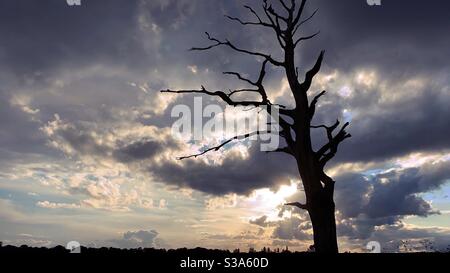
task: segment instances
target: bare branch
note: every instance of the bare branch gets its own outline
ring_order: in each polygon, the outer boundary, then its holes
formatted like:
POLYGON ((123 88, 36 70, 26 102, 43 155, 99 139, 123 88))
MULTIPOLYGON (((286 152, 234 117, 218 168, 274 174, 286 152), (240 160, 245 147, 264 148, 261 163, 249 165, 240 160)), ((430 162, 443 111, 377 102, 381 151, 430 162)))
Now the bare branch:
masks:
POLYGON ((320 98, 321 97, 326 94, 326 92, 325 90, 315 96, 310 105, 309 110, 309 120, 311 121, 313 118, 315 114, 316 108, 316 106, 320 98))
POLYGON ((283 16, 282 16, 276 12, 272 5, 268 5, 267 0, 264 0, 264 5, 263 5, 265 12, 271 15, 276 18, 274 19, 277 21, 282 20, 287 23, 288 22, 288 18, 286 18, 283 16))
POLYGON ((285 2, 283 1, 285 0, 279 0, 279 1, 284 8, 285 8, 287 12, 291 12, 291 8, 289 8, 285 2))
POLYGON ((302 37, 298 39, 297 40, 294 44, 295 48, 301 41, 309 40, 315 37, 320 34, 320 31, 317 32, 309 36, 302 37))
POLYGON ((210 91, 206 90, 206 88, 202 86, 202 90, 162 90, 161 93, 170 93, 183 94, 192 93, 205 94, 207 95, 220 97, 221 99, 229 105, 234 106, 260 106, 267 105, 268 102, 250 101, 235 101, 231 99, 229 95, 222 91, 210 91))
POLYGON ((301 89, 304 91, 302 92, 307 92, 311 86, 312 82, 312 81, 315 76, 320 70, 324 55, 325 51, 321 51, 321 52, 313 68, 306 73, 305 79, 303 83, 301 85, 301 89))
POLYGON ((206 31, 207 39, 211 41, 216 43, 206 47, 195 47, 190 49, 193 51, 203 51, 211 49, 223 45, 228 47, 238 52, 243 53, 250 55, 262 57, 264 58, 276 66, 284 66, 284 62, 281 62, 274 59, 269 55, 263 53, 255 52, 243 49, 237 47, 229 41, 228 40, 222 41, 219 40, 213 37, 207 32, 206 31))
POLYGON ((260 23, 264 23, 263 22, 261 19, 261 18, 253 8, 247 5, 244 5, 244 7, 250 11, 250 12, 254 14, 257 19, 258 19, 260 23))
POLYGON ((252 81, 247 78, 243 77, 240 73, 234 72, 224 72, 224 74, 229 75, 233 75, 237 77, 237 78, 241 80, 257 87, 259 89, 253 90, 255 89, 246 89, 236 90, 230 93, 229 96, 234 94, 237 93, 247 91, 260 93, 260 94, 262 98, 262 102, 265 104, 270 105, 267 94, 264 87, 263 83, 266 73, 266 66, 268 62, 267 58, 262 64, 261 67, 260 74, 257 81, 255 82, 252 81))
POLYGON ((266 67, 268 60, 266 59, 262 64, 260 72, 260 74, 256 83, 254 84, 261 87, 262 87, 262 84, 266 74, 266 67))
POLYGON ((248 79, 243 77, 240 73, 236 72, 223 72, 224 75, 231 75, 236 76, 239 80, 244 81, 252 85, 256 85, 256 83, 248 79))
POLYGON ((316 9, 312 14, 312 15, 307 18, 299 23, 297 25, 292 33, 292 35, 295 35, 299 28, 304 24, 310 20, 315 16, 318 11, 318 9, 316 9))
POLYGON ((225 17, 233 21, 236 21, 243 25, 256 25, 268 27, 273 27, 269 24, 268 24, 261 22, 253 22, 243 21, 243 20, 239 18, 226 15, 225 16, 225 17))
POLYGON ((287 206, 294 206, 304 210, 308 210, 308 205, 306 204, 302 204, 298 202, 294 202, 292 203, 288 203, 284 205, 287 206))
MULTIPOLYGON (((283 117, 279 116, 278 117, 278 124, 281 128, 280 132, 279 130, 279 135, 283 137, 287 143, 290 151, 293 156, 295 156, 295 142, 293 138, 291 132, 292 127, 293 129, 293 125, 292 125, 286 121, 283 117)), ((279 113, 281 114, 282 112, 295 111, 293 110, 279 109, 279 113)), ((267 125, 271 126, 272 124, 270 121, 267 125)), ((272 115, 270 111, 268 115, 272 115)))
POLYGON ((300 7, 294 20, 293 19, 292 27, 296 26, 299 22, 301 18, 301 14, 302 15, 306 4, 306 0, 302 0, 300 7))
POLYGON ((350 125, 348 122, 344 124, 338 133, 334 137, 333 134, 334 130, 339 126, 340 122, 338 120, 333 126, 329 127, 324 125, 316 126, 312 126, 312 128, 325 128, 327 132, 328 143, 326 144, 316 152, 316 156, 319 161, 320 167, 323 169, 327 162, 328 162, 336 155, 339 145, 346 139, 352 136, 346 132, 346 128, 350 125))
POLYGON ((235 140, 241 140, 249 138, 254 136, 258 136, 264 134, 271 134, 271 132, 266 132, 268 131, 263 132, 259 131, 254 132, 239 136, 236 136, 227 140, 223 142, 219 145, 214 147, 209 148, 204 151, 200 153, 188 156, 179 157, 178 160, 183 160, 192 158, 196 158, 206 154, 212 151, 218 151, 226 145, 230 143, 235 140))
POLYGON ((275 30, 277 39, 279 43, 283 49, 286 48, 286 43, 283 35, 284 31, 281 27, 280 23, 280 19, 284 20, 287 24, 287 19, 280 16, 275 12, 272 6, 268 6, 267 0, 264 0, 263 9, 273 28, 275 30), (275 19, 271 16, 274 15, 275 19))
POLYGON ((249 92, 256 93, 260 93, 260 91, 256 89, 238 89, 236 90, 231 91, 228 94, 229 98, 230 97, 238 93, 249 92))

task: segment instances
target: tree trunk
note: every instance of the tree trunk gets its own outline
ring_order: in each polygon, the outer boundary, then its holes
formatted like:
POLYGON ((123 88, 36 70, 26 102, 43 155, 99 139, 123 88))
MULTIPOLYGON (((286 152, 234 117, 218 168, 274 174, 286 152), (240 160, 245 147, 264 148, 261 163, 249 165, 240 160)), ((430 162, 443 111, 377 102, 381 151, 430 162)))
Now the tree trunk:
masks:
POLYGON ((312 160, 303 159, 304 164, 301 163, 302 158, 298 157, 297 161, 300 175, 306 196, 306 204, 305 209, 308 211, 313 228, 314 244, 315 252, 319 253, 334 254, 338 253, 337 235, 336 230, 335 214, 334 191, 335 182, 329 177, 318 178, 318 171, 310 171, 316 169, 312 160))
POLYGON ((333 254, 338 253, 338 249, 336 229, 335 214, 335 205, 333 199, 333 195, 327 194, 326 188, 324 190, 317 194, 316 198, 312 199, 310 204, 308 210, 313 228, 314 238, 314 245, 316 253, 322 253, 333 254))

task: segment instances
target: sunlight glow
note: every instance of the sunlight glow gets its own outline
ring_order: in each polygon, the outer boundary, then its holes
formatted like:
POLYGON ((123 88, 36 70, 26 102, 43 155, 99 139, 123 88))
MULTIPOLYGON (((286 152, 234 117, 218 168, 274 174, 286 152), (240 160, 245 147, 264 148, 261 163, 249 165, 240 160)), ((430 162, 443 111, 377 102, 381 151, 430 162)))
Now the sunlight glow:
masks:
POLYGON ((399 159, 395 162, 403 168, 412 168, 421 166, 427 163, 435 164, 439 162, 445 161, 449 161, 450 159, 450 154, 444 154, 446 155, 438 154, 431 154, 427 155, 422 153, 415 153, 403 158, 399 159))
POLYGON ((275 192, 267 188, 258 190, 255 191, 252 196, 247 199, 248 205, 252 207, 254 211, 261 215, 266 215, 268 218, 268 220, 275 220, 280 218, 278 215, 278 207, 286 203, 287 198, 292 196, 297 193, 298 189, 298 183, 291 181, 291 185, 283 185, 275 192))

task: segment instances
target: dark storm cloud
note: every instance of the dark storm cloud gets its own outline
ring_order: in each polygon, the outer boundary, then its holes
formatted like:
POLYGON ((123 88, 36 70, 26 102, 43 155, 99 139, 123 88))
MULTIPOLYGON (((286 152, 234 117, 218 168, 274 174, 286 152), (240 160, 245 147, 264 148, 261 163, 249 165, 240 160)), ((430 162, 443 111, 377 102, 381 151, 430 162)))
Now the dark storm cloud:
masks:
POLYGON ((448 60, 441 57, 448 55, 450 48, 450 38, 445 33, 450 22, 448 15, 450 11, 450 4, 442 1, 429 1, 425 3, 419 0, 405 1, 384 1, 380 7, 370 7, 365 1, 355 0, 334 1, 321 0, 309 2, 309 9, 319 8, 319 12, 314 21, 307 26, 307 28, 322 30, 319 38, 305 45, 307 52, 306 56, 310 56, 313 50, 326 49, 328 53, 326 64, 332 67, 338 67, 345 70, 361 65, 377 66, 386 71, 385 75, 398 76, 413 73, 435 71, 449 66, 448 60))
MULTIPOLYGON (((176 1, 146 1, 136 0, 86 1, 81 6, 69 7, 64 0, 52 0, 41 2, 19 1, 3 1, 0 5, 0 32, 3 38, 0 43, 1 66, 21 76, 31 76, 37 72, 46 74, 55 72, 59 69, 74 69, 95 64, 124 66, 135 71, 152 69, 172 64, 184 64, 194 54, 186 54, 188 49, 200 41, 204 31, 211 28, 223 30, 221 26, 223 10, 226 2, 202 2, 182 0, 176 1), (217 13, 221 15, 208 18, 206 14, 213 15, 217 13)), ((214 65, 209 58, 197 58, 198 63, 205 62, 214 65)), ((235 2, 227 6, 236 6, 235 2)))
POLYGON ((399 215, 414 215, 425 216, 434 212, 429 204, 422 199, 418 194, 438 189, 450 179, 450 164, 447 162, 432 164, 426 164, 419 168, 412 168, 401 170, 396 170, 380 174, 366 178, 358 174, 347 174, 338 177, 336 187, 337 192, 336 201, 341 211, 345 217, 356 217, 358 214, 363 213, 372 218, 378 218, 399 215))
POLYGON ((94 132, 88 128, 84 130, 78 127, 66 127, 68 128, 63 128, 58 131, 58 136, 64 141, 77 153, 83 155, 104 156, 108 156, 110 149, 109 147, 104 145, 100 144, 97 138, 92 134, 94 132))
POLYGON ((400 170, 394 170, 386 173, 378 174, 373 176, 365 177, 360 174, 344 174, 337 177, 336 192, 336 205, 341 214, 341 220, 338 225, 338 232, 340 236, 346 236, 364 239, 369 237, 373 232, 376 226, 391 225, 398 224, 403 217, 412 215, 424 217, 438 212, 433 209, 430 204, 423 199, 420 194, 438 189, 450 180, 450 165, 447 161, 434 164, 429 164, 416 168, 411 168, 400 170))
POLYGON ((112 158, 121 163, 132 163, 136 161, 143 161, 152 159, 156 155, 160 153, 165 148, 177 148, 178 144, 170 139, 158 141, 149 137, 130 136, 125 140, 118 138, 114 132, 103 132, 97 128, 94 124, 79 122, 74 124, 66 123, 58 118, 42 129, 49 136, 51 140, 50 144, 62 151, 72 156, 79 158, 86 156, 90 156, 106 160, 112 158))
POLYGON ((433 90, 428 88, 423 91, 421 95, 415 99, 392 105, 389 110, 375 114, 367 115, 362 119, 357 119, 352 125, 352 132, 356 137, 349 141, 350 145, 344 148, 337 159, 347 161, 370 161, 388 159, 397 156, 402 156, 414 152, 422 151, 429 152, 441 152, 450 149, 450 142, 446 136, 450 134, 450 130, 448 125, 450 114, 448 106, 449 101, 449 97, 443 92, 439 94, 433 90), (356 148, 358 152, 350 151, 356 148))
POLYGON ((132 35, 136 35, 135 29, 136 19, 136 1, 110 1, 106 2, 98 1, 85 1, 81 7, 69 7, 65 1, 54 0, 46 1, 33 1, 19 0, 17 1, 1 1, 0 6, 0 33, 4 37, 0 43, 0 52, 5 52, 1 64, 6 67, 21 75, 38 71, 54 70, 60 68, 66 69, 89 64, 93 61, 105 62, 107 64, 113 62, 136 63, 140 60, 138 56, 146 52, 132 35))
POLYGON ((0 150, 3 156, 0 156, 0 160, 8 158, 4 153, 8 152, 13 153, 17 153, 17 155, 31 153, 42 153, 46 150, 42 147, 45 142, 45 137, 39 130, 39 124, 31 120, 30 116, 17 107, 12 106, 8 100, 9 96, 8 96, 0 90, 0 123, 2 128, 0 134, 0 150))
MULTIPOLYGON (((11 104, 12 95, 0 86, 0 176, 11 172, 17 164, 26 164, 35 160, 54 159, 60 157, 57 151, 51 150, 46 147, 46 136, 39 130, 40 124, 32 119, 36 116, 31 115, 23 110, 23 106, 11 104)), ((38 111, 38 109, 28 109, 32 111, 38 111)))
POLYGON ((159 166, 152 166, 149 170, 160 180, 172 185, 183 187, 189 187, 193 189, 212 194, 219 195, 230 193, 247 194, 255 189, 269 187, 274 187, 282 183, 289 183, 289 177, 297 177, 295 163, 288 156, 280 154, 267 154, 259 150, 260 145, 252 145, 249 151, 249 155, 248 159, 244 159, 237 155, 227 156, 221 165, 209 165, 200 160, 186 160, 182 165, 172 162, 166 162, 159 166))
POLYGON ((370 218, 362 215, 356 218, 339 220, 337 222, 337 232, 338 236, 347 237, 353 239, 360 239, 365 240, 371 237, 375 231, 377 227, 382 227, 400 225, 402 217, 398 216, 394 216, 377 218, 370 218))
POLYGON ((144 140, 139 141, 120 148, 113 153, 113 156, 118 160, 122 162, 128 162, 136 160, 142 160, 150 158, 162 150, 161 144, 155 141, 149 140, 148 141, 144 140))
POLYGON ((415 195, 438 189, 445 183, 449 181, 450 177, 450 164, 446 161, 445 163, 427 164, 419 168, 412 168, 401 171, 393 171, 376 176, 376 179, 373 184, 373 191, 369 202, 366 207, 366 212, 369 217, 384 217, 394 215, 413 215, 426 216, 433 212, 430 204, 426 202, 420 197, 415 195), (384 178, 388 183, 383 183, 384 178))

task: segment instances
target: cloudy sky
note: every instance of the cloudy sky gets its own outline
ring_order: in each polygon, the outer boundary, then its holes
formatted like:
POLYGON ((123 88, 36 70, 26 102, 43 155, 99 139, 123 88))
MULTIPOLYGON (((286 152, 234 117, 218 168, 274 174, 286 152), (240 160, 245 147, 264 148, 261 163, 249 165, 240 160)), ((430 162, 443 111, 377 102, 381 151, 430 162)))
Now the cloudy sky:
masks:
MULTIPOLYGON (((82 6, 69 7, 64 0, 31 1, 27 0, 0 1, 0 240, 7 244, 50 246, 74 240, 90 246, 143 247, 208 247, 213 248, 286 247, 304 251, 312 242, 311 225, 305 212, 281 206, 287 201, 305 200, 294 162, 288 156, 261 153, 256 143, 246 142, 228 146, 220 153, 193 160, 177 161, 175 157, 195 152, 221 139, 213 136, 198 142, 181 140, 171 135, 171 108, 179 104, 193 105, 194 97, 159 94, 160 89, 199 88, 202 84, 214 90, 236 88, 241 83, 222 75, 223 71, 235 70, 256 77, 261 60, 236 54, 223 47, 204 53, 188 52, 189 47, 207 45, 204 31, 232 40, 241 46, 279 56, 280 52, 271 32, 253 27, 245 28, 225 20, 224 13, 251 19, 239 0, 82 0, 82 6)), ((300 46, 296 60, 302 72, 309 68, 321 49, 327 50, 324 65, 313 86, 312 91, 328 90, 328 94, 321 102, 315 122, 331 123, 337 118, 350 121, 352 138, 343 145, 328 171, 337 180, 336 193, 338 232, 341 250, 364 251, 367 241, 380 241, 385 251, 423 250, 430 241, 435 248, 446 248, 450 243, 450 106, 450 37, 448 33, 450 4, 445 1, 383 0, 380 7, 368 6, 365 0, 311 0, 305 13, 320 12, 301 31, 306 35, 321 30, 317 38, 300 46)), ((283 72, 271 67, 265 83, 272 101, 291 105, 292 101, 283 72)), ((203 98, 203 105, 219 102, 210 98, 203 98)), ((324 138, 319 131, 314 133, 318 143, 324 138)), ((247 1, 259 9, 262 1, 247 1)))

